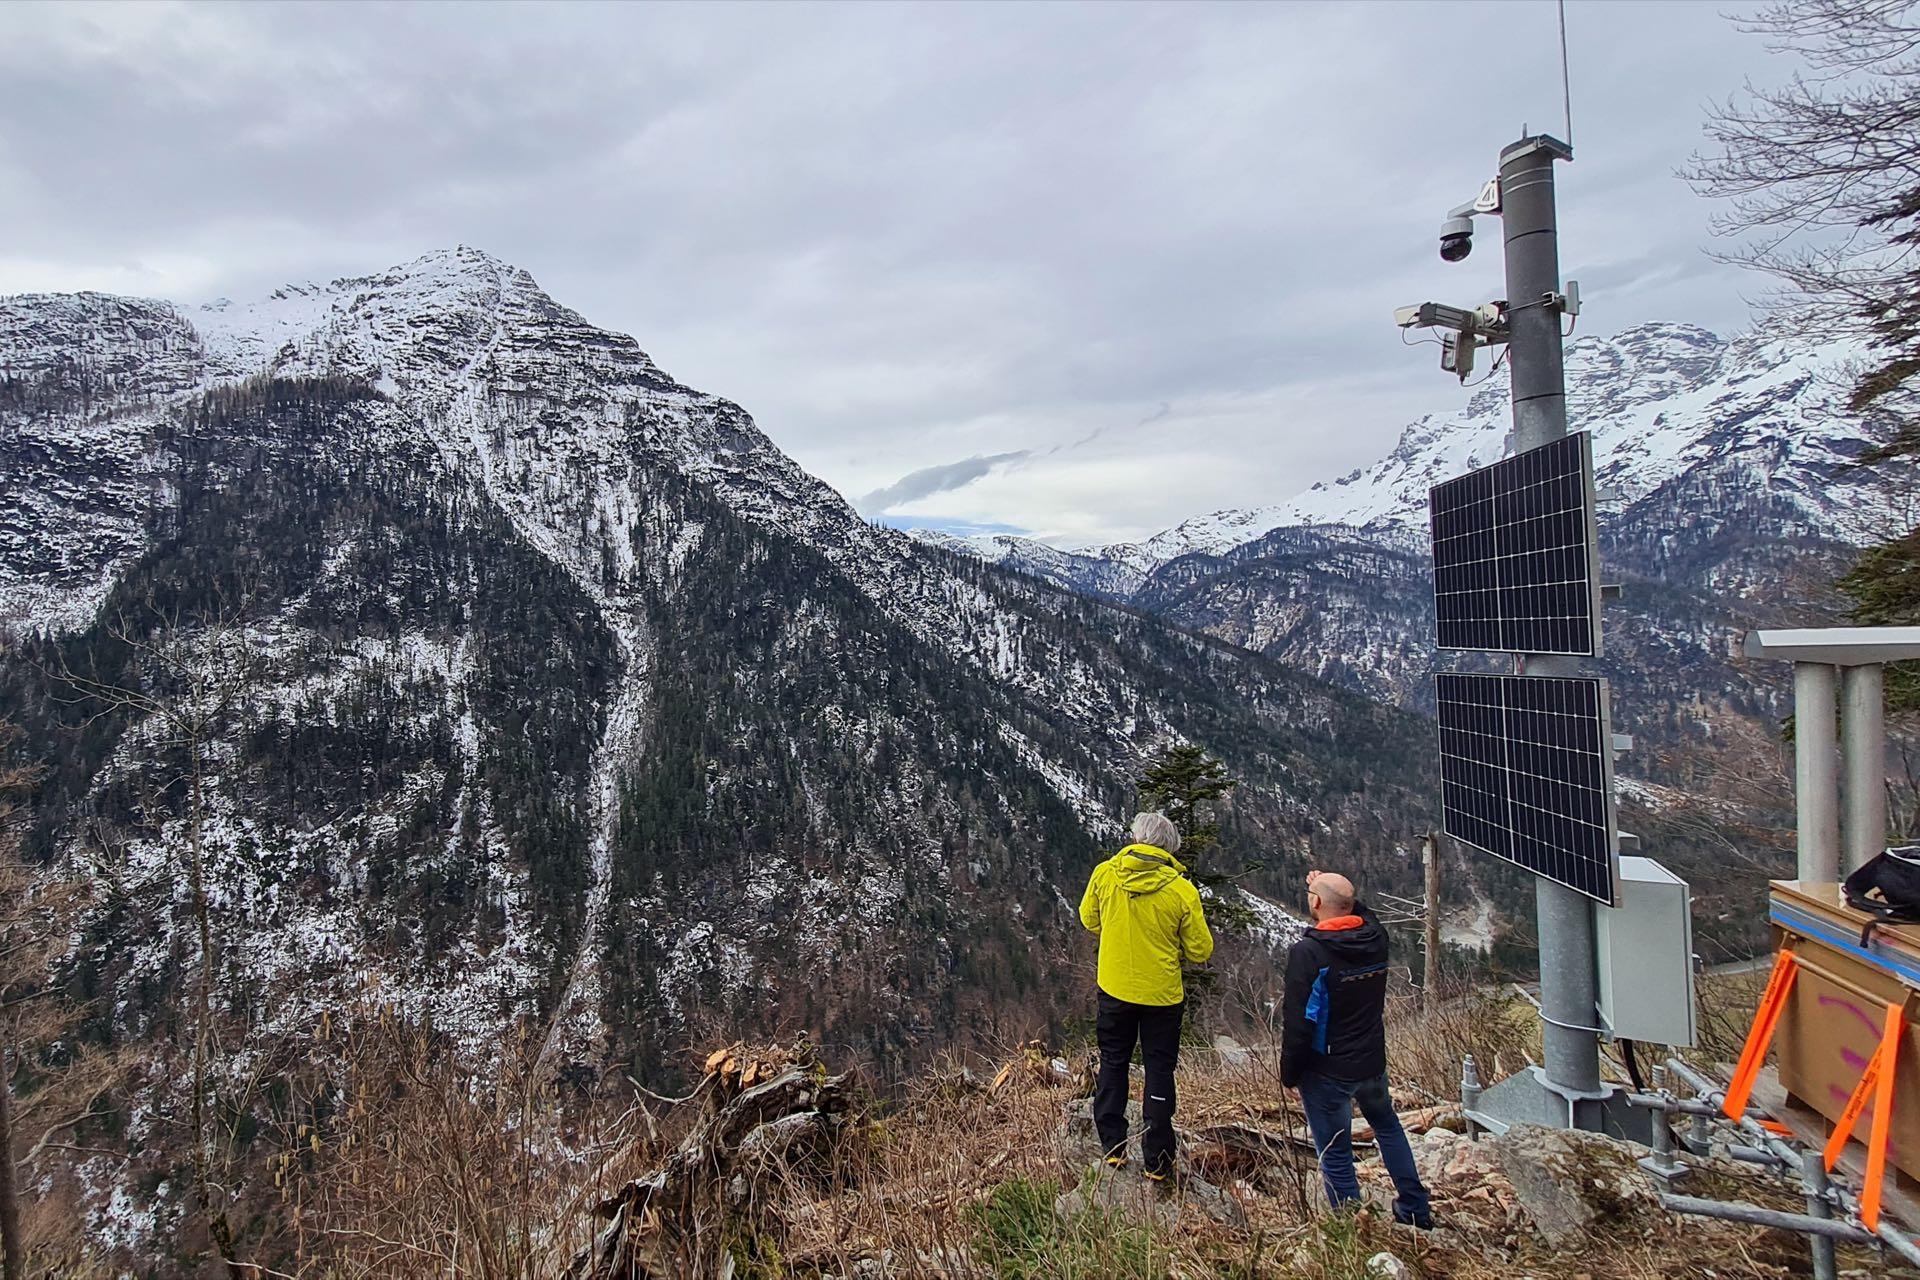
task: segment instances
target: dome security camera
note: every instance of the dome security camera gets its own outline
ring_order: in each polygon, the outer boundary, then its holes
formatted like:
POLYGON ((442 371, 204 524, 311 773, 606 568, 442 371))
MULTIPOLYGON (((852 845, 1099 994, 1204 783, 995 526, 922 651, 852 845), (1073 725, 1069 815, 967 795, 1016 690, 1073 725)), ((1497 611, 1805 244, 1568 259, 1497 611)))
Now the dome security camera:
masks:
POLYGON ((1444 261, 1455 262, 1465 259, 1471 251, 1472 245, 1473 224, 1470 216, 1453 216, 1443 222, 1440 233, 1439 252, 1444 261))

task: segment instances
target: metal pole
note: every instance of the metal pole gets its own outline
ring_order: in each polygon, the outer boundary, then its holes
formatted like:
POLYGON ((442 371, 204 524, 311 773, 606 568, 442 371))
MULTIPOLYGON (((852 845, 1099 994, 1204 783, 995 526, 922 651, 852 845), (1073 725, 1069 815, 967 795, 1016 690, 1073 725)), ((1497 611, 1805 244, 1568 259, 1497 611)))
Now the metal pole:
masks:
POLYGON ((1482 1088, 1473 1054, 1469 1053, 1464 1056, 1461 1083, 1461 1105, 1469 1140, 1477 1140, 1478 1126, 1471 1115, 1479 1107, 1482 1088))
MULTIPOLYGON (((1771 1152, 1789 1167, 1798 1167, 1802 1158, 1801 1150, 1781 1140, 1761 1125, 1752 1115, 1748 1113, 1732 1125, 1754 1140, 1759 1149, 1771 1152)), ((1725 1090, 1711 1082, 1677 1058, 1668 1058, 1668 1067, 1695 1091, 1696 1101, 1705 1101, 1718 1112, 1725 1098, 1725 1090)))
MULTIPOLYGON (((1501 154, 1500 176, 1515 452, 1526 451, 1567 435, 1567 422, 1560 311, 1546 300, 1561 292, 1553 163, 1571 157, 1570 148, 1539 135, 1509 145, 1501 154)), ((1594 930, 1592 901, 1572 889, 1537 876, 1536 881, 1544 1068, 1548 1083, 1563 1090, 1592 1094, 1600 1089, 1594 930)), ((1528 674, 1569 675, 1578 671, 1572 658, 1526 655, 1523 666, 1528 674)))
POLYGON ((1874 1237, 1863 1230, 1841 1222, 1774 1210, 1738 1202, 1725 1202, 1671 1194, 1662 1194, 1660 1199, 1663 1206, 1671 1211, 1734 1221, 1812 1235, 1818 1238, 1824 1237, 1830 1254, 1832 1242, 1837 1239, 1858 1244, 1873 1243, 1874 1237))
POLYGON ((1796 807, 1798 818, 1798 877, 1801 881, 1825 883, 1839 880, 1840 850, 1838 815, 1838 778, 1836 766, 1836 668, 1827 664, 1801 662, 1794 665, 1794 722, 1796 769, 1796 807))
POLYGON ((1845 782, 1842 874, 1850 873, 1881 852, 1885 846, 1886 809, 1883 704, 1883 668, 1877 664, 1846 666, 1842 671, 1842 762, 1845 782))
POLYGON ((1423 982, 1424 1008, 1430 1012, 1438 1006, 1441 959, 1440 923, 1441 873, 1440 857, 1442 836, 1439 831, 1429 832, 1423 843, 1425 916, 1424 925, 1424 945, 1425 949, 1423 982))
POLYGON ((1509 353, 1516 452, 1539 446, 1567 435, 1567 426, 1560 312, 1543 301, 1561 290, 1557 252, 1557 225, 1553 165, 1555 159, 1571 159, 1571 152, 1549 138, 1535 135, 1508 146, 1501 154, 1500 187, 1508 307, 1509 353))
MULTIPOLYGON (((1822 1153, 1809 1149, 1805 1154, 1801 1168, 1802 1179, 1806 1189, 1807 1214, 1814 1219, 1827 1220, 1832 1219, 1832 1209, 1827 1199, 1828 1179, 1822 1153)), ((1833 1237, 1813 1233, 1811 1245, 1812 1266, 1815 1280, 1837 1280, 1837 1266, 1833 1237)))

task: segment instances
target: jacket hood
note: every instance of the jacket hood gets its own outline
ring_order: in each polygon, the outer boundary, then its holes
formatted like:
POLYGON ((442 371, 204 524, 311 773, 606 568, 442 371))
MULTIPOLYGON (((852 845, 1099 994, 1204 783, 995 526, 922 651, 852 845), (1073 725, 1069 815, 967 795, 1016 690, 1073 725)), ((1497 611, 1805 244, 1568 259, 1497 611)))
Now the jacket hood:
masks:
POLYGON ((1110 860, 1118 885, 1128 893, 1138 895, 1158 891, 1185 873, 1186 868, 1168 852, 1155 846, 1143 844, 1132 844, 1125 847, 1110 860))
POLYGON ((1384 930, 1377 922, 1370 919, 1351 924, 1358 917, 1344 917, 1325 923, 1340 926, 1333 928, 1317 926, 1309 931, 1311 937, 1327 951, 1345 962, 1361 963, 1378 951, 1385 939, 1384 930))

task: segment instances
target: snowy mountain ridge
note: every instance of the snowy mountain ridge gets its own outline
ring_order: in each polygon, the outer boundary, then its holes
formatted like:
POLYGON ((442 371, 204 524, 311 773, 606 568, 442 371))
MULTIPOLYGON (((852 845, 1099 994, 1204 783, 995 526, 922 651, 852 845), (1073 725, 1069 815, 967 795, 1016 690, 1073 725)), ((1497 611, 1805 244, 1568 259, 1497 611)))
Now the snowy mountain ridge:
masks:
MULTIPOLYGON (((1250 833, 1339 829, 1386 857, 1399 821, 1308 805, 1313 779, 1381 768, 1404 787, 1419 768, 1381 727, 1392 715, 1235 651, 948 556, 867 521, 773 446, 738 405, 673 382, 631 337, 595 328, 509 264, 464 247, 368 275, 197 308, 97 294, 0 297, 0 617, 27 665, 0 671, 33 749, 68 763, 37 802, 47 855, 108 829, 136 875, 171 889, 189 815, 125 800, 161 769, 149 727, 111 720, 91 731, 46 682, 62 661, 119 663, 107 678, 141 678, 111 629, 121 617, 177 616, 185 644, 205 644, 228 586, 248 594, 246 649, 260 660, 208 800, 208 854, 238 923, 223 965, 280 996, 263 1021, 294 1026, 372 974, 398 1006, 482 1049, 512 1019, 538 1016, 555 1058, 666 1052, 695 1007, 725 1005, 741 1024, 805 1015, 895 1053, 948 1032, 928 1019, 932 1001, 972 1001, 1029 947, 1054 948, 1078 926, 1058 904, 1118 815, 1143 757, 1169 742, 1215 740, 1244 769, 1250 833), (855 975, 802 991, 779 977, 803 959, 811 975, 855 975), (1334 763, 1320 736, 1338 732, 1369 760, 1334 763), (309 764, 330 770, 326 784, 290 784, 309 764)), ((157 990, 192 939, 167 921, 99 937, 113 980, 157 990)))
MULTIPOLYGON (((1570 424, 1592 435, 1596 484, 1611 502, 1631 504, 1688 473, 1737 467, 1757 485, 1776 488, 1824 537, 1859 546, 1885 536, 1890 512, 1870 478, 1847 468, 1863 447, 1859 425, 1839 408, 1850 365, 1862 355, 1857 345, 1810 336, 1787 317, 1771 317, 1731 341, 1694 325, 1643 323, 1608 338, 1576 337, 1566 348, 1570 424)), ((1386 538, 1398 532, 1424 539, 1428 490, 1436 483, 1496 461, 1507 453, 1509 379, 1504 368, 1491 376, 1454 412, 1425 415, 1404 429, 1394 448, 1376 463, 1313 486, 1282 503, 1198 515, 1141 542, 1064 553, 1023 538, 966 539, 975 552, 1071 584, 1085 585, 1095 578, 1118 579, 1133 591, 1156 569, 1186 555, 1222 556, 1277 528, 1348 527, 1386 538)))

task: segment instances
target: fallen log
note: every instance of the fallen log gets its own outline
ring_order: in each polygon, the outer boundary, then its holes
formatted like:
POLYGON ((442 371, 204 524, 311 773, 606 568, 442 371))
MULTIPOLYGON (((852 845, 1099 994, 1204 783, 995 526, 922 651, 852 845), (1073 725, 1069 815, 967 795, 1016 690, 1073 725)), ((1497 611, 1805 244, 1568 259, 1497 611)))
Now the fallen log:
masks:
POLYGON ((1244 1123, 1224 1122, 1206 1126, 1192 1131, 1192 1139, 1216 1144, 1229 1150, 1269 1160, 1288 1159, 1298 1150, 1315 1155, 1315 1145, 1310 1135, 1302 1131, 1281 1130, 1244 1123))
MULTIPOLYGON (((728 1216, 750 1214, 755 1194, 770 1173, 791 1167, 806 1154, 824 1154, 844 1124, 850 1107, 850 1075, 829 1077, 816 1065, 781 1066, 772 1078, 743 1089, 694 1126, 656 1172, 628 1183, 597 1206, 594 1213, 608 1223, 565 1272, 569 1280, 661 1280, 719 1274, 727 1261, 728 1216)), ((743 1080, 758 1077, 762 1072, 723 1053, 709 1066, 715 1075, 743 1080)))

